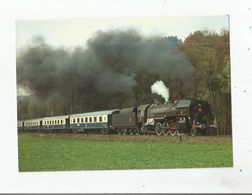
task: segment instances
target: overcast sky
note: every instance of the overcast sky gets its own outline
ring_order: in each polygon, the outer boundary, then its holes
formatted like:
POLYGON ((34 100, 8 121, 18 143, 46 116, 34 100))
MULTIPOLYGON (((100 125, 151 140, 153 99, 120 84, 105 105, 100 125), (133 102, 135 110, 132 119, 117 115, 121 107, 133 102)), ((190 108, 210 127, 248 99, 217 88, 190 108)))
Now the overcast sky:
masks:
POLYGON ((48 44, 58 47, 61 46, 68 48, 72 48, 76 46, 85 46, 87 40, 98 30, 102 30, 107 31, 113 29, 122 29, 133 28, 145 35, 152 35, 175 36, 183 40, 193 31, 206 29, 213 30, 217 32, 224 28, 229 30, 228 17, 224 15, 222 16, 210 16, 174 17, 140 17, 136 18, 132 17, 128 18, 95 18, 55 20, 20 20, 16 21, 16 37, 17 49, 31 44, 33 39, 38 36, 43 37, 48 44))

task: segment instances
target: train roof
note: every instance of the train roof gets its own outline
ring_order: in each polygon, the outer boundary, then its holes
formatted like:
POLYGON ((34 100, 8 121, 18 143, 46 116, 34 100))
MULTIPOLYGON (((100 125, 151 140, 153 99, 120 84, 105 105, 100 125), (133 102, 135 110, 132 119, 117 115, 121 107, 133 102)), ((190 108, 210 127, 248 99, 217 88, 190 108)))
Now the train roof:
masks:
POLYGON ((106 115, 112 114, 113 113, 117 111, 119 111, 119 109, 115 109, 111 110, 107 110, 101 111, 89 112, 85 113, 73 114, 69 116, 71 117, 76 117, 91 116, 106 115))
POLYGON ((29 122, 42 120, 44 118, 36 118, 34 119, 30 119, 18 120, 18 122, 29 122))
POLYGON ((40 119, 45 120, 58 119, 67 118, 70 116, 68 115, 61 115, 59 116, 46 117, 40 119))

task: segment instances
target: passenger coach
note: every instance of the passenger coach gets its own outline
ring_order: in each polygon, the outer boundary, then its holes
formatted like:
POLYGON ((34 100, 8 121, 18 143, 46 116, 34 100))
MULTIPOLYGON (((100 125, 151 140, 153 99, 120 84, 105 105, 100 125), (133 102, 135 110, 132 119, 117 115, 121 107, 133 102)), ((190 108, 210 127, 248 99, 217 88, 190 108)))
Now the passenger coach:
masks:
POLYGON ((119 112, 118 108, 113 110, 100 111, 94 112, 82 113, 70 115, 70 129, 77 132, 84 132, 85 130, 100 131, 103 133, 107 133, 111 125, 112 114, 117 113, 119 112))
POLYGON ((40 118, 38 119, 33 119, 22 121, 18 121, 19 129, 21 131, 37 131, 41 129, 42 123, 42 119, 40 118))
POLYGON ((62 115, 64 116, 47 117, 42 119, 42 130, 47 131, 62 130, 60 131, 64 130, 62 131, 68 130, 69 126, 68 123, 69 125, 69 116, 67 115, 62 115))

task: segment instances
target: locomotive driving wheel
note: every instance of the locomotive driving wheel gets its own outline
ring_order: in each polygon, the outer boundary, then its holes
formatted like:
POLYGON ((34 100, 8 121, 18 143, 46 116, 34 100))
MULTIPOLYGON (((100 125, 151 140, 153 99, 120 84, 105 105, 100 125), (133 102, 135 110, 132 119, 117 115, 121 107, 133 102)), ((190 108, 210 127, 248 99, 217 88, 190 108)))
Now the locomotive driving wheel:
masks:
POLYGON ((155 129, 156 135, 160 136, 163 132, 163 127, 161 123, 159 122, 157 122, 155 126, 155 129))
POLYGON ((178 129, 177 132, 178 136, 182 136, 184 134, 182 129, 178 129))
POLYGON ((169 133, 169 129, 168 131, 169 126, 168 122, 164 122, 163 125, 164 129, 163 127, 163 133, 166 137, 169 133))
POLYGON ((177 134, 177 130, 175 129, 170 129, 169 132, 171 136, 175 136, 177 134))

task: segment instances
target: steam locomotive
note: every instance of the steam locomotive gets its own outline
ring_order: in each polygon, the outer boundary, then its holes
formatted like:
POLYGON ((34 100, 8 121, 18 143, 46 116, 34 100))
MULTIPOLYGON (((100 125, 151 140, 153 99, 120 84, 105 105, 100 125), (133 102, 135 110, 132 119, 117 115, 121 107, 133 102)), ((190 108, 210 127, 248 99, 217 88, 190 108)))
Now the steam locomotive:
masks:
POLYGON ((43 118, 18 121, 18 131, 32 131, 55 132, 61 131, 66 132, 74 132, 79 133, 100 131, 104 134, 111 133, 117 133, 120 135, 124 135, 128 134, 132 135, 136 135, 148 133, 154 133, 159 136, 162 135, 169 135, 173 136, 187 133, 194 137, 197 133, 207 134, 209 128, 217 128, 216 120, 213 121, 210 104, 205 101, 199 100, 192 101, 190 100, 177 100, 172 102, 168 102, 163 104, 147 104, 134 107, 110 110, 66 115, 62 116, 46 117, 43 118))

